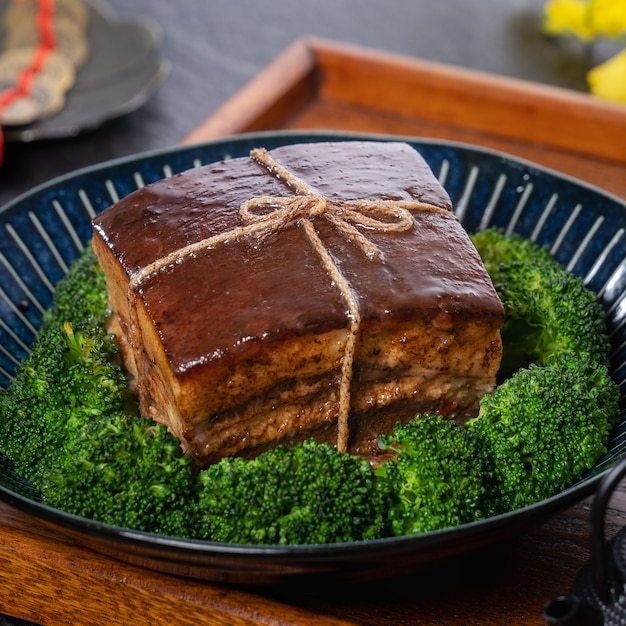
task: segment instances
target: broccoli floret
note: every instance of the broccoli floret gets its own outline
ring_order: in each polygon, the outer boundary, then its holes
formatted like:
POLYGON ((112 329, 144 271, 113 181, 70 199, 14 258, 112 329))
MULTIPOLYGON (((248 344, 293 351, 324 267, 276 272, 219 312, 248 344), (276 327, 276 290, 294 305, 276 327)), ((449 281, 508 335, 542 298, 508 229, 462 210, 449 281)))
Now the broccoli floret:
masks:
POLYGON ((505 311, 505 322, 501 332, 504 349, 499 381, 504 380, 520 369, 532 363, 540 365, 547 364, 554 355, 571 352, 588 354, 593 360, 608 365, 610 347, 603 309, 595 294, 586 287, 582 279, 567 271, 541 247, 516 235, 507 236, 497 229, 490 229, 471 237, 491 276, 505 311))
POLYGON ((68 274, 58 283, 51 306, 43 316, 42 325, 30 354, 18 368, 9 388, 0 392, 0 450, 14 465, 18 474, 37 485, 56 458, 57 451, 67 438, 68 429, 78 430, 92 416, 117 410, 124 404, 127 391, 127 379, 121 368, 115 364, 118 350, 113 337, 103 329, 107 314, 107 291, 104 276, 97 262, 91 246, 87 246, 76 261, 71 264, 68 274))
POLYGON ((586 287, 582 279, 565 270, 544 248, 515 234, 507 235, 496 228, 472 235, 472 239, 493 281, 505 309, 505 322, 502 329, 503 359, 499 374, 500 383, 493 392, 481 399, 479 415, 467 423, 467 428, 479 439, 483 454, 493 473, 491 505, 494 513, 513 510, 548 497, 565 488, 594 465, 606 450, 607 438, 619 415, 619 390, 608 370, 610 346, 602 307, 594 293, 586 287))
POLYGON ((437 415, 421 415, 405 425, 396 425, 393 434, 379 437, 382 449, 393 450, 396 454, 377 468, 376 473, 381 481, 380 489, 390 494, 390 504, 388 510, 390 525, 394 535, 405 535, 442 529, 477 520, 483 517, 483 505, 486 477, 485 467, 472 433, 452 421, 437 415))
POLYGON ((76 330, 68 323, 61 325, 55 323, 47 325, 39 335, 30 355, 18 369, 10 386, 0 396, 0 438, 3 453, 14 465, 19 474, 39 487, 42 478, 55 463, 59 452, 68 440, 91 420, 123 408, 128 380, 121 368, 112 362, 117 350, 112 337, 101 327, 89 326, 83 330, 76 330))
POLYGON ((70 271, 57 283, 52 305, 43 315, 42 326, 53 324, 62 324, 66 322, 83 325, 102 325, 108 316, 108 294, 105 277, 91 245, 87 245, 76 260, 71 264, 70 271))
POLYGON ((47 436, 48 418, 50 413, 60 414, 63 410, 54 406, 54 398, 58 393, 55 389, 58 380, 54 373, 65 356, 65 351, 62 343, 59 339, 59 328, 54 328, 40 334, 40 339, 32 348, 31 354, 19 367, 10 386, 0 394, 0 450, 4 456, 12 462, 18 474, 27 479, 33 481, 40 460, 49 449, 47 436))
POLYGON ((42 499, 44 503, 76 515, 122 527, 180 537, 192 537, 196 534, 194 473, 192 461, 182 453, 179 442, 163 425, 157 425, 151 419, 139 418, 118 412, 90 421, 58 450, 55 467, 48 472, 41 483, 42 499))
POLYGON ((547 498, 564 489, 593 466, 605 452, 609 434, 616 424, 619 414, 619 388, 612 379, 606 366, 593 360, 589 355, 567 353, 554 356, 546 366, 533 365, 519 371, 482 399, 478 416, 467 422, 466 427, 476 438, 492 475, 489 488, 492 513, 511 511, 547 498))
POLYGON ((503 265, 508 265, 515 262, 529 263, 533 265, 545 263, 552 264, 558 264, 547 248, 540 245, 515 233, 507 234, 501 229, 493 227, 470 235, 471 240, 476 248, 493 282, 497 283, 500 279, 499 269, 503 265))
POLYGON ((377 487, 374 474, 367 460, 336 451, 332 445, 307 440, 288 448, 281 446, 263 453, 254 459, 226 458, 202 472, 199 477, 198 502, 203 529, 202 538, 223 542, 262 544, 298 544, 329 543, 370 539, 380 536, 383 531, 385 505, 385 496, 377 487))
POLYGON ((581 279, 561 268, 550 268, 516 262, 507 266, 504 276, 496 286, 507 315, 502 334, 509 365, 517 369, 530 363, 545 364, 555 355, 568 352, 585 353, 598 362, 608 364, 610 346, 605 324, 603 310, 594 293, 586 288, 581 279), (511 360, 513 354, 517 359, 511 360))
POLYGON ((137 416, 137 403, 128 390, 128 380, 117 357, 118 351, 114 336, 105 331, 107 290, 92 252, 87 248, 57 287, 52 308, 46 313, 42 327, 28 357, 17 370, 9 388, 0 394, 0 449, 19 475, 31 482, 39 492, 43 502, 70 513, 129 528, 186 536, 193 535, 193 474, 191 461, 182 454, 178 440, 163 427, 137 416))

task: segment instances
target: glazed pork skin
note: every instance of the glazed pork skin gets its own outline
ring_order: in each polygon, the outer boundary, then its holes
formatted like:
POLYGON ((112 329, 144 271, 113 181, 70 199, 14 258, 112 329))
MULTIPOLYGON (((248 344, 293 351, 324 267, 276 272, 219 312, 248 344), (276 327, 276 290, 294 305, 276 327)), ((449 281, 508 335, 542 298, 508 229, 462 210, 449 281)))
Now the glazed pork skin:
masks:
MULTIPOLYGON (((270 447, 311 437, 336 444, 342 367, 350 337, 346 301, 297 221, 263 240, 241 236, 203 248, 147 274, 134 288, 129 285, 142 269, 191 243, 231 232, 242 225, 238 207, 252 198, 294 196, 294 191, 259 162, 243 157, 194 169, 136 191, 95 218, 93 246, 106 275, 111 305, 127 368, 135 376, 142 413, 168 425, 197 464, 202 467, 228 455, 253 456, 270 447)), ((380 259, 369 259, 320 215, 310 220, 352 291, 361 313, 352 369, 349 451, 371 457, 377 455, 377 436, 422 411, 438 412, 461 421, 474 414, 480 397, 493 389, 501 355, 502 306, 479 257, 460 224, 452 217, 451 201, 419 154, 404 143, 345 142, 284 146, 269 154, 325 198, 417 201, 440 207, 446 214, 416 210, 413 228, 404 233, 364 232, 381 252, 380 259)))

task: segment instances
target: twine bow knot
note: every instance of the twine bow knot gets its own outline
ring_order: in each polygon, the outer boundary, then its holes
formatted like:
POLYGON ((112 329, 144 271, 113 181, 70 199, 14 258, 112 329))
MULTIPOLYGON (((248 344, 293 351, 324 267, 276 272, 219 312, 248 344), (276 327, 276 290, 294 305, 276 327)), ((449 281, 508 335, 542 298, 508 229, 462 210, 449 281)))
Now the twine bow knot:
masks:
MULTIPOLYGON (((332 224, 340 234, 362 251, 368 259, 374 259, 380 256, 379 248, 365 236, 357 227, 383 233, 407 231, 413 228, 414 220, 409 209, 427 206, 420 203, 385 200, 331 200, 320 194, 314 192, 306 185, 272 160, 271 170, 275 171, 280 168, 279 178, 287 182, 300 193, 287 197, 262 196, 253 198, 243 203, 239 210, 243 222, 247 224, 256 224, 265 226, 257 236, 265 237, 282 230, 289 224, 318 217, 322 217, 332 224)), ((264 150, 253 151, 253 156, 265 164, 271 158, 264 150)), ((436 210, 445 211, 437 207, 431 207, 436 210)))

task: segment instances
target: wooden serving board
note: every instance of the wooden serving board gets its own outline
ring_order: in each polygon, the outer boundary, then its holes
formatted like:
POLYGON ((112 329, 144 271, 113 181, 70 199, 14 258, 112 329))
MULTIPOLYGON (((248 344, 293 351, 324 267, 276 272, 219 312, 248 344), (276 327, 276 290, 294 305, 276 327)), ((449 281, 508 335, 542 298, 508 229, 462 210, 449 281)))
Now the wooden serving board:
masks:
MULTIPOLYGON (((273 625, 316 624, 323 626, 422 624, 540 625, 542 603, 568 591, 576 574, 588 558, 588 499, 521 537, 514 545, 501 546, 449 568, 382 583, 332 589, 302 583, 299 587, 235 588, 169 576, 107 558, 54 533, 48 526, 0 502, 0 612, 41 624, 136 625, 273 625)), ((247 131, 277 129, 336 129, 452 139, 502 150, 581 178, 626 199, 626 107, 600 102, 587 95, 310 38, 298 40, 184 140, 187 144, 247 131)), ((626 496, 621 490, 613 499, 606 519, 609 534, 626 524, 626 496)))
MULTIPOLYGON (((56 534, 40 522, 0 502, 0 612, 43 625, 128 626, 289 626, 311 624, 322 626, 359 626, 436 625, 539 626, 545 623, 541 617, 542 605, 554 597, 568 592, 577 573, 589 558, 588 524, 590 501, 586 499, 510 544, 495 547, 449 566, 389 581, 330 588, 304 581, 298 586, 238 588, 165 575, 105 557, 56 534)), ((626 494, 620 489, 614 496, 606 518, 606 532, 609 537, 626 524, 626 494)))
POLYGON ((243 132, 274 129, 326 129, 384 133, 456 140, 504 151, 587 181, 622 197, 626 197, 626 106, 602 101, 584 93, 523 81, 313 38, 298 39, 241 90, 184 139, 186 144, 243 132))

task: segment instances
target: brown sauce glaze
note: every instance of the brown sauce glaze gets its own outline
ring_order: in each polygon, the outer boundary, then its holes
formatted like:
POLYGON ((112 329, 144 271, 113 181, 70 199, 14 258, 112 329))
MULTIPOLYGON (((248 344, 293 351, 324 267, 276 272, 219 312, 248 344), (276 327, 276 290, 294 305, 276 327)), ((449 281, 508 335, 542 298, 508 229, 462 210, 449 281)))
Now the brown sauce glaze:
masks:
MULTIPOLYGON (((450 217, 424 212, 416 212, 414 229, 403 233, 384 234, 362 230, 382 250, 382 260, 369 260, 356 248, 344 240, 325 219, 318 217, 312 220, 328 251, 356 294, 364 323, 382 318, 417 319, 440 317, 445 312, 451 325, 479 314, 502 318, 502 307, 477 254, 460 224, 452 216, 450 199, 421 157, 409 145, 401 143, 344 142, 291 145, 271 151, 273 157, 316 191, 332 199, 368 199, 419 200, 450 210, 450 217)), ((262 241, 247 237, 208 248, 162 269, 142 281, 138 294, 154 322, 174 371, 181 372, 216 359, 252 358, 258 345, 296 334, 315 334, 346 326, 346 305, 297 222, 262 241)), ((139 269, 183 246, 241 226, 238 207, 252 197, 293 195, 286 185, 263 166, 246 157, 197 168, 138 190, 94 219, 94 233, 105 241, 130 279, 139 269)))

